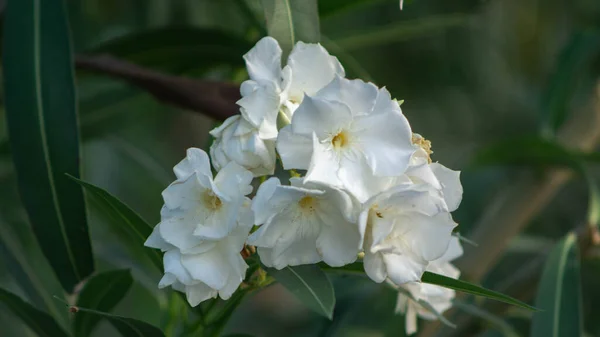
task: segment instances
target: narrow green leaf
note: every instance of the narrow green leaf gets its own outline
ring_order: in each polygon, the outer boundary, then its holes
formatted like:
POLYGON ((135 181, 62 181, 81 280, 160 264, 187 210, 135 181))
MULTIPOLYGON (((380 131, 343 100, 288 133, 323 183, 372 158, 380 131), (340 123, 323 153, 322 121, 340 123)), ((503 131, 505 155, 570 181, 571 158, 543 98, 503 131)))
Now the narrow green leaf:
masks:
POLYGON ((93 272, 94 266, 82 191, 80 187, 69 182, 64 173, 79 177, 79 141, 76 103, 69 32, 62 0, 24 0, 9 2, 5 14, 3 60, 7 122, 13 158, 17 171, 20 194, 43 252, 52 266, 65 290, 71 291, 75 285, 93 272))
POLYGON ((261 0, 265 12, 265 16, 268 34, 278 41, 283 51, 283 59, 286 59, 296 42, 300 41, 307 42, 319 42, 320 38, 320 27, 317 3, 317 0, 261 0))
POLYGON ((78 313, 83 313, 95 315, 101 318, 105 318, 120 332, 123 337, 165 337, 165 334, 158 328, 148 323, 136 319, 120 316, 85 308, 78 308, 78 313))
POLYGON ((532 320, 531 337, 538 337, 581 336, 583 332, 583 318, 581 290, 579 257, 576 234, 570 233, 556 245, 550 253, 544 267, 537 293, 536 306, 544 311, 535 313, 532 320))
POLYGON ((240 56, 247 52, 253 45, 246 40, 221 30, 188 26, 179 27, 164 27, 124 36, 101 44, 91 49, 89 53, 100 54, 107 53, 112 55, 152 69, 158 69, 178 74, 191 69, 210 69, 220 65, 230 65, 236 67, 244 67, 243 60, 240 56))
POLYGON ((549 83, 542 98, 541 108, 542 116, 542 132, 548 136, 553 136, 555 131, 562 125, 566 118, 569 108, 569 102, 577 86, 577 81, 588 72, 592 63, 600 54, 600 34, 593 31, 575 33, 561 52, 554 72, 550 78, 549 83))
POLYGON ((96 186, 73 177, 69 177, 74 181, 85 189, 90 197, 94 198, 97 203, 107 211, 109 216, 114 220, 114 224, 113 228, 123 233, 129 238, 131 247, 142 247, 146 254, 157 268, 162 272, 162 259, 160 254, 156 249, 147 248, 143 246, 146 240, 152 232, 153 228, 134 211, 115 197, 106 191, 96 186))
POLYGON ((281 270, 277 270, 273 268, 265 268, 266 271, 309 308, 317 313, 326 317, 332 320, 335 303, 335 298, 333 286, 327 277, 318 266, 314 265, 301 265, 303 266, 287 267, 281 270))
POLYGON ((249 334, 237 333, 235 334, 231 334, 224 336, 227 337, 253 337, 253 336, 249 334))
POLYGON ((409 20, 362 32, 350 32, 347 37, 331 38, 336 42, 339 47, 347 51, 366 48, 381 45, 398 42, 420 37, 431 35, 447 29, 465 25, 469 23, 469 16, 462 14, 444 14, 446 15, 431 16, 420 19, 409 20))
MULTIPOLYGON (((109 312, 121 301, 128 291, 133 282, 131 275, 129 270, 117 270, 115 271, 110 271, 98 274, 88 280, 78 298, 77 305, 79 307, 92 308, 104 312, 109 312)), ((75 316, 74 325, 75 335, 79 337, 89 336, 101 319, 100 316, 82 312, 75 316)))
POLYGON ((589 226, 600 226, 600 190, 597 182, 590 171, 587 167, 583 166, 583 173, 588 185, 588 205, 587 220, 589 226))
POLYGON ((49 315, 35 308, 21 299, 19 297, 12 293, 0 288, 0 303, 3 303, 28 326, 41 337, 67 337, 68 335, 49 315))
POLYGON ((538 309, 523 302, 506 295, 460 280, 429 272, 425 272, 422 277, 421 281, 424 283, 432 284, 451 289, 488 298, 534 311, 538 309))
POLYGON ((0 220, 0 255, 4 260, 11 273, 32 304, 38 308, 43 309, 51 315, 63 328, 67 328, 69 323, 67 312, 52 297, 53 295, 62 296, 64 292, 58 280, 53 273, 51 268, 40 250, 28 225, 17 223, 14 227, 0 220))

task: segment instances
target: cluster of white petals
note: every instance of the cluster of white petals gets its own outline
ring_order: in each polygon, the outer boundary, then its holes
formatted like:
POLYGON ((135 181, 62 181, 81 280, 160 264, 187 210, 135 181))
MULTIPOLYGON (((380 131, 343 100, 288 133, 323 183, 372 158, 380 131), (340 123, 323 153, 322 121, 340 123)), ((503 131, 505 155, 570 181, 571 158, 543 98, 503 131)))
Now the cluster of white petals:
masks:
MULTIPOLYGON (((452 306, 452 301, 456 295, 454 290, 434 285, 417 282, 412 282, 399 285, 404 289, 412 296, 408 296, 402 292, 399 293, 396 306, 396 312, 404 314, 406 320, 405 327, 407 335, 414 334, 417 330, 417 317, 429 320, 434 320, 438 318, 437 314, 441 314, 452 306), (427 303, 430 308, 424 306, 418 301, 423 301, 427 303), (436 312, 432 313, 431 308, 436 312)), ((427 270, 438 274, 457 279, 460 275, 460 271, 454 266, 450 262, 461 256, 463 251, 458 238, 453 237, 447 250, 443 256, 428 265, 427 270)))
POLYGON ((219 296, 224 299, 229 299, 243 280, 248 266, 240 254, 254 221, 250 205, 250 199, 245 196, 252 192, 252 174, 232 161, 222 168, 213 180, 208 155, 202 150, 192 148, 187 151, 187 157, 173 169, 177 179, 163 191, 164 206, 161 211, 161 221, 154 229, 144 245, 164 251, 165 274, 158 286, 162 288, 170 286, 179 291, 185 292, 189 303, 194 306, 205 300, 219 296))
MULTIPOLYGON (((208 156, 202 150, 190 149, 186 158, 174 168, 177 179, 163 193, 165 205, 161 213, 162 219, 145 245, 164 250, 165 275, 159 284, 185 292, 191 305, 218 295, 223 299, 229 298, 243 280, 247 266, 240 254, 245 244, 256 247, 262 264, 275 269, 322 262, 334 268, 354 262, 361 256, 366 274, 376 282, 389 282, 410 292, 413 298, 426 300, 439 311, 447 309, 454 292, 418 282, 426 270, 458 278, 458 271, 447 262, 461 255, 460 246, 452 234, 456 224, 450 215, 460 204, 463 192, 458 173, 431 161, 431 144, 412 130, 397 101, 392 98, 388 90, 363 81, 346 79, 341 64, 319 44, 297 43, 282 67, 282 50, 273 38, 265 37, 244 56, 250 79, 241 84, 240 114, 229 118, 210 133, 216 138, 210 149, 212 165, 218 173, 213 181, 208 156), (252 201, 247 197, 252 191, 250 184, 255 177, 264 177, 252 201), (292 174, 268 178, 274 173, 278 156, 284 169, 292 174)), ((398 308, 414 319, 433 317, 416 302, 400 295, 398 308)))
POLYGON ((330 55, 321 45, 298 42, 290 53, 286 65, 282 68, 282 51, 276 40, 270 37, 264 37, 244 57, 250 79, 243 82, 240 89, 242 97, 237 103, 240 107, 241 115, 230 117, 219 127, 210 132, 215 139, 210 151, 215 169, 219 171, 228 161, 233 161, 252 172, 255 177, 273 174, 276 160, 275 149, 275 141, 278 136, 278 118, 288 123, 297 108, 302 102, 305 94, 312 95, 330 83, 335 76, 344 76, 344 69, 336 58, 330 55))

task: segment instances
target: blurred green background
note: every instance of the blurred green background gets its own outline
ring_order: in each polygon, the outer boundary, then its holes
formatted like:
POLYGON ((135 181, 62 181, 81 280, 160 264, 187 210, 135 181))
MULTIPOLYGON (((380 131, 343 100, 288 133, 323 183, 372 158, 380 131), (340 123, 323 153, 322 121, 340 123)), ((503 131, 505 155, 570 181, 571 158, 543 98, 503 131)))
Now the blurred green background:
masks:
MULTIPOLYGON (((564 145, 578 147, 583 137, 587 141, 585 150, 595 149, 594 129, 600 129, 595 112, 600 110, 598 85, 600 65, 600 0, 416 0, 405 3, 403 12, 398 9, 398 0, 365 0, 354 6, 338 1, 320 0, 322 44, 345 65, 349 77, 359 77, 387 87, 395 98, 405 100, 402 108, 414 130, 433 142, 434 159, 461 173, 465 199, 454 216, 463 235, 480 243, 479 248, 468 247, 467 254, 486 255, 488 236, 473 233, 492 215, 494 226, 514 226, 516 234, 493 237, 501 246, 501 254, 485 266, 462 265, 468 278, 474 270, 480 270, 484 278, 474 277, 488 287, 503 292, 520 273, 531 272, 523 286, 512 287, 510 295, 532 302, 540 272, 530 266, 546 255, 548 248, 566 233, 586 223, 589 185, 582 179, 559 181, 550 193, 543 194, 548 185, 546 178, 555 172, 541 161, 536 167, 489 165, 476 161, 476 154, 491 143, 528 135, 539 135, 542 122, 552 113, 563 115, 567 122, 576 121, 584 128, 560 139, 564 145), (514 213, 502 197, 514 199, 519 211, 514 213)), ((242 56, 261 36, 263 17, 257 0, 67 0, 73 41, 76 54, 108 53, 151 69, 182 76, 240 82, 246 78, 242 56)), ((83 179, 110 191, 154 224, 158 222, 162 190, 174 179, 170 169, 183 157, 188 147, 206 148, 210 143, 208 132, 217 122, 196 112, 184 111, 158 102, 142 90, 114 78, 78 71, 77 78, 82 143, 83 179)), ((228 332, 244 332, 259 336, 403 336, 403 317, 394 315, 395 293, 364 280, 350 277, 333 277, 338 302, 333 323, 312 314, 279 286, 273 286, 247 299, 226 327, 228 332)), ((132 268, 136 284, 115 312, 159 325, 170 293, 156 288, 160 276, 149 268, 149 261, 126 250, 119 242, 119 235, 92 203, 89 212, 92 242, 98 269, 132 268)), ((11 263, 25 258, 39 272, 51 272, 35 243, 19 200, 10 156, 5 153, 0 159, 0 270, 0 285, 24 296, 23 291, 13 278, 11 263), (16 245, 22 256, 8 255, 7 245, 16 245)), ((582 266, 585 330, 588 336, 600 336, 600 284, 600 250, 587 252, 582 266)), ((516 310, 498 310, 498 316, 521 336, 528 336, 529 316, 516 310)), ((459 336, 500 336, 504 332, 488 320, 474 319, 459 336)), ((27 336, 29 332, 0 305, 0 336, 27 336)), ((105 322, 95 336, 110 336, 115 331, 105 322)), ((496 152, 518 152, 523 149, 516 145, 496 152)), ((467 312, 452 313, 459 324, 467 312)), ((6 143, 4 115, 0 137, 6 143)), ((600 171, 591 169, 594 176, 600 178, 600 171)), ((439 335, 452 335, 444 329, 439 335)))

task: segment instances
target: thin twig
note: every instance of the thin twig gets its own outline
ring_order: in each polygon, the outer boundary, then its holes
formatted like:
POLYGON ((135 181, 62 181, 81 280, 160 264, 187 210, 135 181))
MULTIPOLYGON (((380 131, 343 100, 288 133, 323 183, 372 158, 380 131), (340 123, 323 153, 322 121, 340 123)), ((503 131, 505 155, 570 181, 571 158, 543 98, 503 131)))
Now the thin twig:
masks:
POLYGON ((148 92, 161 101, 188 110, 199 112, 218 120, 224 120, 238 112, 236 102, 240 97, 239 86, 231 83, 194 79, 167 75, 135 65, 108 55, 90 56, 79 55, 74 59, 77 69, 103 74, 123 80, 148 92))

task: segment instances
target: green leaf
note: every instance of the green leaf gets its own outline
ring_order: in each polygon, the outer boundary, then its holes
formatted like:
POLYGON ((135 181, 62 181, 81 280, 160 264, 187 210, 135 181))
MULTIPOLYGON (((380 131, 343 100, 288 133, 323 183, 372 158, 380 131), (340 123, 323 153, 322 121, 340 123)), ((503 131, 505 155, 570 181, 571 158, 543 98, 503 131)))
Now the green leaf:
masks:
POLYGON ((538 309, 523 302, 506 295, 463 281, 430 272, 425 272, 422 277, 421 281, 424 283, 432 284, 451 289, 475 295, 480 296, 506 303, 534 311, 538 309))
POLYGON ((67 313, 62 306, 55 301, 52 297, 53 295, 62 296, 64 292, 47 261, 41 252, 29 227, 26 223, 16 223, 14 227, 2 221, 0 221, 0 253, 15 280, 31 302, 38 308, 42 308, 47 312, 64 328, 68 327, 68 318, 67 313))
POLYGON ((88 195, 94 199, 99 206, 103 208, 106 212, 113 220, 113 228, 117 231, 122 233, 129 238, 131 247, 139 247, 144 250, 155 266, 162 272, 162 259, 160 254, 157 250, 149 248, 143 246, 146 240, 152 232, 153 228, 134 211, 108 192, 96 186, 73 177, 69 177, 74 181, 83 187, 87 191, 88 195))
POLYGON ((266 271, 309 308, 317 313, 326 317, 332 320, 335 303, 334 288, 327 277, 317 265, 303 265, 301 266, 289 267, 279 270, 272 268, 265 268, 266 271))
POLYGON ((490 323, 490 325, 495 326, 498 331, 502 332, 503 337, 519 337, 519 335, 512 326, 503 319, 475 305, 470 304, 465 302, 453 300, 453 306, 457 307, 465 312, 470 314, 483 320, 490 323))
POLYGON ((88 231, 82 188, 69 182, 64 173, 79 177, 79 139, 77 123, 77 113, 69 32, 63 2, 59 0, 24 0, 9 2, 5 14, 3 60, 7 122, 13 158, 17 171, 20 194, 41 247, 65 290, 71 291, 75 285, 93 272, 94 264, 88 231))
POLYGON ((122 58, 143 66, 167 71, 178 74, 193 69, 197 71, 201 68, 207 70, 219 65, 230 65, 236 67, 244 67, 242 56, 251 48, 252 44, 246 40, 221 30, 188 26, 168 27, 149 30, 124 36, 101 44, 93 48, 88 52, 98 54, 107 53, 117 57, 122 58))
POLYGON ((577 86, 577 81, 579 80, 589 72, 593 62, 600 54, 600 34, 593 31, 575 33, 561 52, 554 72, 548 82, 549 84, 542 98, 541 108, 542 114, 542 132, 548 136, 553 136, 555 131, 562 125, 566 118, 569 108, 569 102, 577 86))
POLYGON ((249 334, 237 333, 235 334, 231 334, 224 336, 227 337, 253 337, 253 336, 249 334))
POLYGON ((359 32, 352 32, 346 37, 335 38, 331 37, 339 47, 347 51, 366 48, 381 45, 398 42, 420 37, 431 35, 447 29, 465 25, 469 23, 469 16, 464 14, 444 14, 446 15, 428 16, 427 18, 408 20, 398 23, 376 28, 369 31, 359 32))
POLYGON ((319 13, 321 17, 331 16, 355 8, 363 7, 367 5, 372 5, 376 3, 389 2, 393 2, 398 3, 398 0, 321 0, 318 4, 319 13))
POLYGON ((531 337, 581 336, 583 332, 583 319, 579 256, 576 235, 571 232, 555 246, 550 253, 544 267, 537 293, 536 306, 544 311, 534 313, 531 329, 531 337))
MULTIPOLYGON (((118 270, 101 273, 88 280, 79 296, 77 303, 78 307, 92 308, 104 312, 110 312, 124 297, 133 283, 133 280, 129 270, 118 270)), ((75 316, 74 325, 75 336, 88 337, 102 318, 99 316, 82 312, 75 316)))
POLYGON ((320 26, 318 13, 317 0, 261 0, 265 13, 268 34, 278 41, 283 51, 283 59, 286 59, 293 47, 298 41, 308 42, 319 42, 320 38, 320 26))
POLYGON ((543 166, 561 166, 573 168, 580 171, 582 161, 600 162, 600 154, 593 152, 587 153, 569 150, 554 141, 545 139, 537 136, 524 136, 500 141, 489 145, 480 150, 475 156, 471 164, 476 167, 480 166, 503 165, 543 166))
POLYGON ((78 313, 83 313, 95 315, 101 318, 105 318, 120 332, 123 337, 165 337, 165 334, 158 328, 148 323, 135 319, 111 314, 90 309, 77 307, 78 313))
POLYGON ((67 337, 68 335, 49 315, 35 308, 21 299, 19 297, 12 293, 0 288, 0 302, 4 304, 36 333, 42 337, 67 337))

